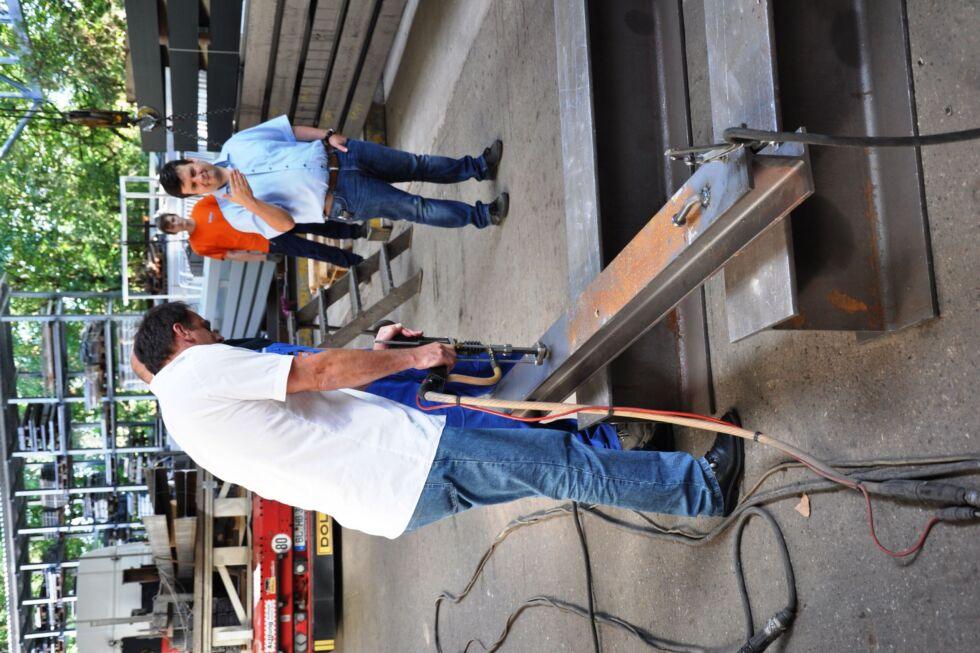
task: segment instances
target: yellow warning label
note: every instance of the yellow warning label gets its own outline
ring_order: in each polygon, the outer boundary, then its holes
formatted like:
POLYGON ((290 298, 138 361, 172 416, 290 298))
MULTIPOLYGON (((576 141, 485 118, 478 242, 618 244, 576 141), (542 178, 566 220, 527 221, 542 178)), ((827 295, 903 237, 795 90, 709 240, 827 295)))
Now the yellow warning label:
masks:
MULTIPOLYGON (((320 556, 333 555, 332 527, 332 518, 328 515, 318 512, 316 514, 316 554, 320 556)), ((323 649, 325 650, 333 650, 332 649, 323 649)), ((332 640, 330 640, 332 648, 332 640)))
POLYGON ((316 640, 314 643, 314 651, 318 652, 323 651, 331 651, 335 650, 335 640, 331 639, 329 640, 316 640))

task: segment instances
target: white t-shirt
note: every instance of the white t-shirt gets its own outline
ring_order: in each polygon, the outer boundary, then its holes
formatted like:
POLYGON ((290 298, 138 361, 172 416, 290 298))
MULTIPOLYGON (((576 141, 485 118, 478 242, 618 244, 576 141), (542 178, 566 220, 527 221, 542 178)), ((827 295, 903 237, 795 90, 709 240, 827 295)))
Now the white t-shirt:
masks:
POLYGON ((411 519, 436 452, 445 420, 387 399, 354 390, 286 394, 287 380, 293 358, 284 355, 260 353, 221 344, 191 346, 162 368, 149 386, 158 398, 167 430, 194 461, 219 478, 244 486, 263 497, 297 507, 331 514, 342 526, 393 539, 402 533, 411 519))

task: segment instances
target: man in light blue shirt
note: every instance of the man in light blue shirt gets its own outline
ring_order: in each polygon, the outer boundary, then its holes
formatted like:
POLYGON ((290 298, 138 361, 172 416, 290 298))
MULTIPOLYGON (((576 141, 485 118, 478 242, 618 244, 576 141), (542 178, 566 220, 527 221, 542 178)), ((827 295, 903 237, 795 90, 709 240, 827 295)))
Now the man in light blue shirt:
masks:
POLYGON ((325 218, 347 222, 368 220, 375 217, 405 220, 442 227, 460 227, 471 224, 479 228, 500 223, 507 213, 509 196, 504 192, 490 204, 469 205, 459 201, 424 198, 393 188, 392 183, 411 181, 455 183, 470 179, 494 179, 503 144, 498 140, 477 157, 454 158, 411 154, 307 126, 292 126, 284 115, 238 133, 226 142, 214 164, 201 160, 177 160, 166 163, 160 171, 160 183, 169 194, 180 197, 209 193, 216 194, 223 214, 231 225, 241 231, 259 233, 271 240, 292 229, 295 223, 322 222, 325 218))

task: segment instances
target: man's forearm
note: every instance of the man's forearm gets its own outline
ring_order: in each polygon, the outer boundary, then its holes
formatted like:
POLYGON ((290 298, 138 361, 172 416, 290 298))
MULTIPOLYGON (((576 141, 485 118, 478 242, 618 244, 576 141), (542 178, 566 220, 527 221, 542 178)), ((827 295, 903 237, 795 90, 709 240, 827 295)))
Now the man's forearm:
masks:
POLYGON ((308 126, 303 126, 293 126, 292 129, 295 137, 297 141, 313 141, 325 139, 328 133, 324 130, 308 126))
POLYGON ((287 383, 287 393, 336 390, 342 388, 355 388, 363 386, 388 375, 415 367, 419 364, 418 349, 360 350, 351 349, 328 349, 311 356, 294 359, 287 383))
POLYGON ((257 215, 274 229, 281 232, 286 232, 291 230, 295 225, 295 221, 289 213, 280 207, 268 203, 258 199, 254 199, 246 208, 257 215))

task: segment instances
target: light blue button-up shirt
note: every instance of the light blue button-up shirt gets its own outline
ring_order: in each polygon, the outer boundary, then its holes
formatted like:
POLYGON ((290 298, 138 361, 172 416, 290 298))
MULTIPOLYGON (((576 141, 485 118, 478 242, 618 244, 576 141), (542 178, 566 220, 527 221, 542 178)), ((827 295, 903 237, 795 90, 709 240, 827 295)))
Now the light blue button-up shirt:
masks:
MULTIPOLYGON (((296 223, 322 222, 325 196, 328 189, 328 168, 326 152, 321 141, 297 142, 287 117, 283 115, 235 134, 223 146, 215 165, 240 170, 246 177, 256 198, 279 207, 288 212, 296 223)), ((243 232, 258 233, 269 239, 284 233, 274 229, 260 217, 236 203, 221 197, 230 191, 226 185, 214 192, 225 219, 236 229, 243 232)))

